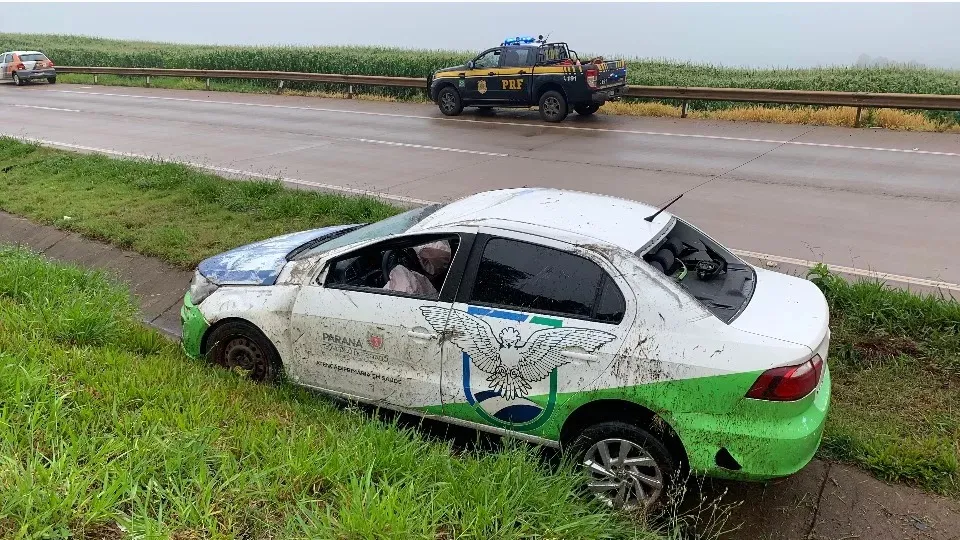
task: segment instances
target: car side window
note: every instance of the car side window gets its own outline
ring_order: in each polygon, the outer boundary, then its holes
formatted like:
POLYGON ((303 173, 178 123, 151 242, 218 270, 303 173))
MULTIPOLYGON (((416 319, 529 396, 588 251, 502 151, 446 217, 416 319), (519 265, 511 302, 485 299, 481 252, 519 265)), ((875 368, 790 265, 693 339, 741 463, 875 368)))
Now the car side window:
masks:
POLYGON ((534 65, 536 56, 535 49, 529 48, 515 47, 504 50, 502 66, 505 67, 529 67, 534 65))
POLYGON ((12 55, 10 54, 5 54, 3 58, 3 63, 10 63, 12 60, 12 55))
POLYGON ((619 288, 601 267, 594 262, 574 254, 540 245, 503 238, 493 238, 487 242, 479 264, 470 302, 527 311, 552 313, 616 324, 622 320, 625 312, 625 300, 619 288))
POLYGON ((475 60, 474 65, 476 69, 494 68, 499 67, 501 51, 500 49, 495 49, 484 54, 475 60))
POLYGON ((324 286, 332 288, 342 288, 437 300, 459 244, 459 239, 456 235, 447 237, 414 238, 366 247, 338 258, 329 264, 324 286))

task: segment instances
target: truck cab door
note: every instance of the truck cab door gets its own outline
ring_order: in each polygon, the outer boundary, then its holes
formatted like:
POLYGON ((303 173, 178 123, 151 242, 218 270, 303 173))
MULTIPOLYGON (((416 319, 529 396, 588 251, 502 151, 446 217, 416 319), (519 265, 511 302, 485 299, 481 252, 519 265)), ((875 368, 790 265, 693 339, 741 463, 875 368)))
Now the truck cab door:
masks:
POLYGON ((467 101, 477 103, 502 101, 506 97, 506 93, 501 89, 500 76, 500 65, 502 53, 502 48, 495 48, 484 52, 474 60, 465 75, 465 87, 462 91, 463 98, 467 101))
POLYGON ((504 50, 500 75, 501 89, 504 93, 503 99, 513 104, 531 104, 533 99, 532 88, 532 76, 534 67, 536 63, 537 49, 530 47, 509 47, 504 50))

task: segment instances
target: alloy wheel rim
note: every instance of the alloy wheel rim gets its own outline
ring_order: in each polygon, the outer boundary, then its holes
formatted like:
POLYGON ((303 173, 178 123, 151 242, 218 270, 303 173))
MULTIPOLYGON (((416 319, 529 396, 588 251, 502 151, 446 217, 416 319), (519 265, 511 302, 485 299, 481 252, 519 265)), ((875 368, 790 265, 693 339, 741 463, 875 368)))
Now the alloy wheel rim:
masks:
POLYGON ((619 509, 630 509, 647 506, 660 497, 664 488, 663 472, 649 451, 637 444, 628 440, 617 438, 612 438, 597 442, 587 450, 583 463, 589 474, 587 489, 607 505, 619 509))
POLYGON ((454 109, 455 107, 454 97, 451 93, 447 92, 441 96, 441 100, 444 110, 449 111, 454 109))
POLYGON ((559 102, 555 97, 550 97, 545 100, 544 105, 545 112, 550 116, 559 116, 560 106, 559 102))

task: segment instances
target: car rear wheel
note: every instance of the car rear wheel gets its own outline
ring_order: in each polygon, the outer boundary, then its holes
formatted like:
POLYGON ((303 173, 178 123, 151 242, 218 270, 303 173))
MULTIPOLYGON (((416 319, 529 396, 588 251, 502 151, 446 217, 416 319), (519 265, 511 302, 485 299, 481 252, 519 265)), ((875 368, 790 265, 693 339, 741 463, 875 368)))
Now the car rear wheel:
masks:
POLYGON ((462 112, 463 106, 461 98, 457 90, 450 86, 447 86, 441 89, 437 97, 437 102, 441 112, 445 115, 450 116, 457 116, 462 112))
POLYGON ((594 114, 599 109, 599 105, 595 104, 579 104, 575 105, 574 109, 578 115, 584 116, 588 116, 594 114))
POLYGON ((207 357, 214 363, 231 370, 238 369, 248 374, 251 379, 258 381, 274 381, 282 370, 280 359, 271 342, 253 325, 244 321, 230 321, 216 327, 207 338, 207 357))
POLYGON ((17 73, 13 73, 12 75, 12 79, 13 83, 17 86, 21 86, 25 83, 24 82, 17 73))
POLYGON ((565 119, 568 113, 568 108, 565 97, 560 92, 554 91, 548 91, 543 94, 539 101, 539 108, 541 117, 544 121, 556 123, 565 119))
POLYGON ((50 77, 47 79, 49 84, 56 84, 57 80, 58 79, 54 76, 55 77, 50 77))
POLYGON ((604 422, 587 428, 576 440, 572 447, 577 460, 586 470, 588 477, 586 484, 587 491, 604 503, 616 509, 632 510, 637 509, 655 509, 665 502, 677 466, 676 461, 664 444, 652 434, 637 426, 622 422, 604 422))

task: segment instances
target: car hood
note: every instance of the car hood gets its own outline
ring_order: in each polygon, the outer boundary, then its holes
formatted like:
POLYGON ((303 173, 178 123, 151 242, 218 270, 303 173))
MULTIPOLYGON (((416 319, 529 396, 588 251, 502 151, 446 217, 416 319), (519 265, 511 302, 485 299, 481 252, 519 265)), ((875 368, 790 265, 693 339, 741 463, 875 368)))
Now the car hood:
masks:
POLYGON ((308 242, 355 225, 339 225, 282 235, 239 247, 209 258, 200 263, 197 270, 206 278, 217 285, 273 285, 287 261, 286 256, 296 248, 308 242))
POLYGON ((435 73, 439 73, 453 71, 462 71, 466 70, 466 64, 461 64, 461 65, 446 67, 438 69, 435 73))
POLYGON ((807 347, 815 352, 827 335, 829 327, 829 309, 824 295, 815 284, 807 280, 755 267, 757 282, 753 295, 745 310, 729 325, 733 328, 807 347))

